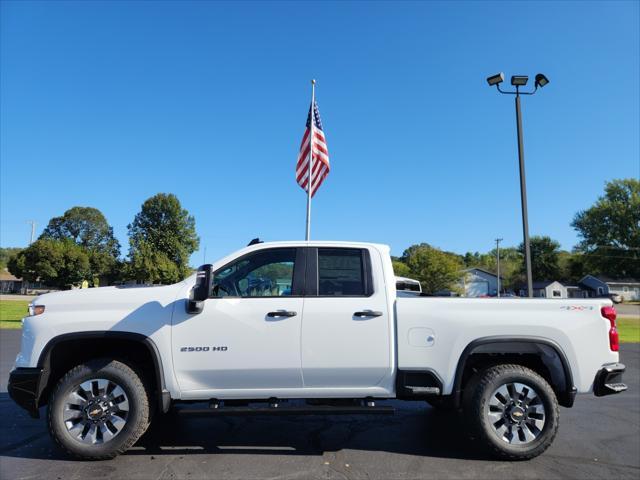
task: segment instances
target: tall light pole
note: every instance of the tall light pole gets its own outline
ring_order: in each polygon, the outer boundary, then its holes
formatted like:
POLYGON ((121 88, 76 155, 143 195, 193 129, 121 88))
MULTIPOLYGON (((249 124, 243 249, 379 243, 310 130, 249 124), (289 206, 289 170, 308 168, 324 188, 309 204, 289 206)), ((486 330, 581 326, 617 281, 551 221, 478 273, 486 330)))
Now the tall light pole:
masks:
POLYGON ((30 245, 34 242, 35 234, 35 228, 36 222, 32 220, 27 222, 27 223, 31 224, 31 230, 30 241, 29 245, 30 245))
POLYGON ((495 240, 496 244, 497 266, 497 296, 499 299, 500 295, 500 287, 501 289, 500 280, 500 251, 499 246, 500 242, 504 239, 500 238, 496 238, 495 240))
POLYGON ((522 214, 523 232, 525 252, 525 260, 527 276, 527 290, 529 298, 533 298, 533 288, 530 247, 530 242, 528 224, 528 216, 525 172, 521 106, 520 99, 520 95, 532 95, 537 91, 538 87, 543 87, 550 82, 545 75, 538 73, 535 77, 534 91, 522 92, 518 88, 526 86, 528 80, 528 76, 520 75, 515 75, 511 77, 511 85, 515 87, 515 91, 505 91, 500 88, 500 84, 504 81, 504 74, 500 73, 487 78, 489 86, 495 86, 500 93, 505 94, 515 95, 516 119, 517 129, 520 183, 522 214))

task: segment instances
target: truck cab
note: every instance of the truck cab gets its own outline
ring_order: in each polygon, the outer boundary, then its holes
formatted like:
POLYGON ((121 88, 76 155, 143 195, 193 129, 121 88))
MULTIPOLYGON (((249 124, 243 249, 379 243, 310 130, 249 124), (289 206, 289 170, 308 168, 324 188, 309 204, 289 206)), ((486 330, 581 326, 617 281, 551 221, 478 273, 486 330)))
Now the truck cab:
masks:
MULTIPOLYGON (((205 299, 200 312, 194 315, 185 309, 176 309, 172 321, 175 372, 181 399, 201 398, 203 394, 220 399, 240 397, 324 398, 339 392, 341 397, 394 396, 393 332, 391 328, 395 290, 385 285, 384 278, 394 279, 388 256, 379 255, 389 249, 369 245, 328 242, 305 245, 277 244, 261 244, 211 267, 213 279, 212 294, 205 299)), ((188 296, 189 285, 178 296, 188 296)))

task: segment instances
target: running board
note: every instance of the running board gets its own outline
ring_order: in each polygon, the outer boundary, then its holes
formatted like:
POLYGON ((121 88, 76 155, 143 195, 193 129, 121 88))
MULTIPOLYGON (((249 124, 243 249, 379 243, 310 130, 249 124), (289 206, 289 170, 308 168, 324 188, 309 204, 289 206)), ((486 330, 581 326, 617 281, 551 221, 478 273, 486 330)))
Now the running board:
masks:
POLYGON ((438 387, 430 387, 410 386, 406 386, 405 388, 409 390, 415 395, 440 395, 440 388, 438 387))
POLYGON ((350 415, 373 414, 395 414, 395 408, 391 406, 340 406, 314 405, 312 406, 297 406, 285 407, 287 406, 250 407, 220 406, 216 408, 177 408, 176 410, 179 415, 286 415, 350 415))

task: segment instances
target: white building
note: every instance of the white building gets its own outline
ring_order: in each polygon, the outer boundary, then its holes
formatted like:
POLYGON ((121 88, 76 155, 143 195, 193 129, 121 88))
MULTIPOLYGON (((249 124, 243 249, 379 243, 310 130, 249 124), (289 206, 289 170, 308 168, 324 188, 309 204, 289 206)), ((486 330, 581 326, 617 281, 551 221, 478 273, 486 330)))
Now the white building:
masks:
POLYGON ((460 283, 462 289, 465 297, 496 296, 498 289, 498 276, 483 269, 475 268, 464 270, 464 274, 460 283))
MULTIPOLYGON (((533 297, 537 298, 564 299, 569 298, 568 288, 558 281, 543 281, 539 282, 533 282, 533 297)), ((522 298, 527 296, 527 286, 522 286, 519 290, 519 294, 522 298)))

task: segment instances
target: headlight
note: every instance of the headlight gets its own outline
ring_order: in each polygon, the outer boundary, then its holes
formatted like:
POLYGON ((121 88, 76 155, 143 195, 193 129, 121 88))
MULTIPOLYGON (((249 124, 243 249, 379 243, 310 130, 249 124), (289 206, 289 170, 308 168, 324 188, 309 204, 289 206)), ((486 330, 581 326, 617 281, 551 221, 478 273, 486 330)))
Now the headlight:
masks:
POLYGON ((36 316, 42 314, 45 310, 45 306, 43 305, 39 305, 29 304, 28 308, 29 316, 36 316))

